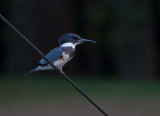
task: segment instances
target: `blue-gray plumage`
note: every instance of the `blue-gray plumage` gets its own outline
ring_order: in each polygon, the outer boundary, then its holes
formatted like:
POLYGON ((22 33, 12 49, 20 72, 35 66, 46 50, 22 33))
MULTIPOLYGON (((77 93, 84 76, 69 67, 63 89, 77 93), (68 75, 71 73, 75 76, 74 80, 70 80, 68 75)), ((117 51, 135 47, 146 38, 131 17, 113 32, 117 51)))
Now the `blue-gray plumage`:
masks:
MULTIPOLYGON (((60 57, 62 56, 63 49, 60 47, 58 47, 54 49, 49 52, 46 56, 47 59, 52 62, 53 61, 54 61, 60 57)), ((44 65, 48 64, 46 60, 42 59, 41 59, 39 63, 42 65, 44 65)))
MULTIPOLYGON (((59 42, 60 46, 50 51, 46 56, 46 58, 56 66, 59 70, 63 72, 62 69, 63 66, 74 56, 75 50, 75 46, 79 44, 88 42, 95 43, 95 41, 84 39, 79 36, 79 35, 72 33, 67 33, 69 34, 64 34, 64 35, 60 37, 59 42)), ((39 62, 36 67, 24 75, 27 76, 37 71, 46 70, 53 70, 53 67, 52 67, 42 58, 39 62)))

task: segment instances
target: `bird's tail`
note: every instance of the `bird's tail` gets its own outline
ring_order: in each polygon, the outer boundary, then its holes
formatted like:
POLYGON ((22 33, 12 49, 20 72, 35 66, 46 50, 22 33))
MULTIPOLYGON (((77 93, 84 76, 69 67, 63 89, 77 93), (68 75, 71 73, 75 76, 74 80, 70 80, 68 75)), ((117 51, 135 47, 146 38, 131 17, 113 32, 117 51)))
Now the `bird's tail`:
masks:
POLYGON ((29 76, 33 73, 37 71, 36 68, 38 67, 35 68, 31 70, 25 74, 23 75, 25 76, 29 76))

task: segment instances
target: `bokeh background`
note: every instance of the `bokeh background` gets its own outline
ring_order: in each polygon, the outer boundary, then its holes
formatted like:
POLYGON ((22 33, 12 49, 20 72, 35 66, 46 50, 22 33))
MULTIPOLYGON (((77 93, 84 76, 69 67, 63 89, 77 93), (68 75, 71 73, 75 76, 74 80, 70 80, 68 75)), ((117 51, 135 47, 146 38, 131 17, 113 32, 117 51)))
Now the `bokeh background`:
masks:
MULTIPOLYGON (((0 13, 4 16, 45 54, 49 52, 52 49, 58 46, 58 38, 63 34, 72 32, 80 35, 81 37, 97 41, 97 44, 85 44, 77 47, 75 56, 64 68, 65 73, 70 77, 109 114, 113 116, 160 116, 159 106, 160 108, 160 81, 159 83, 160 75, 160 4, 160 0, 88 0, 4 0, 0 0, 0 13)), ((83 115, 94 116, 102 115, 71 86, 59 75, 53 71, 49 71, 39 72, 34 74, 28 78, 24 78, 23 75, 32 68, 41 58, 41 57, 0 20, 0 59, 1 63, 0 68, 0 116, 50 116, 54 115, 59 116, 81 116, 83 115)))

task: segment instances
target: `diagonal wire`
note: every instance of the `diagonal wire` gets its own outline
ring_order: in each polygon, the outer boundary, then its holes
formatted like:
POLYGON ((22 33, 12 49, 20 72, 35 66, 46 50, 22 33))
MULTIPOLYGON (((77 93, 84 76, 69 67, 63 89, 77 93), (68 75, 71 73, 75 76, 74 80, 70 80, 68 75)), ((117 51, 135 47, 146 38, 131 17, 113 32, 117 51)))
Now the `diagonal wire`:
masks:
POLYGON ((79 92, 92 104, 105 116, 108 116, 108 114, 104 112, 104 110, 95 103, 91 98, 78 87, 66 74, 62 72, 54 66, 55 65, 51 63, 39 49, 30 42, 32 41, 30 41, 21 33, 19 32, 21 31, 19 31, 6 19, 0 14, 0 19, 10 27, 13 31, 17 33, 20 37, 21 38, 27 42, 30 46, 32 48, 42 57, 49 63, 47 64, 49 64, 59 73, 63 76, 66 81, 67 81, 79 92))

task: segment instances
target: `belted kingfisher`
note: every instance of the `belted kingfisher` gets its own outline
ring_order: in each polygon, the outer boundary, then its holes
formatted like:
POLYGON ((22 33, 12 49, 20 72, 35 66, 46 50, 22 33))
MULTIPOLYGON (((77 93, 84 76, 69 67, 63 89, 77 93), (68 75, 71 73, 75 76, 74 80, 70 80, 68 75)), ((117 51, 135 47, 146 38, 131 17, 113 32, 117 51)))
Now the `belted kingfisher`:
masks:
MULTIPOLYGON (((74 56, 75 50, 76 45, 84 43, 97 43, 94 41, 90 40, 81 38, 79 35, 72 33, 69 33, 62 35, 59 40, 59 44, 60 46, 50 51, 46 56, 46 58, 54 64, 54 66, 62 72, 62 67, 74 56)), ((43 70, 54 70, 52 66, 51 68, 51 65, 47 63, 47 61, 42 58, 39 62, 36 67, 24 75, 24 76, 28 76, 35 72, 43 70)))

